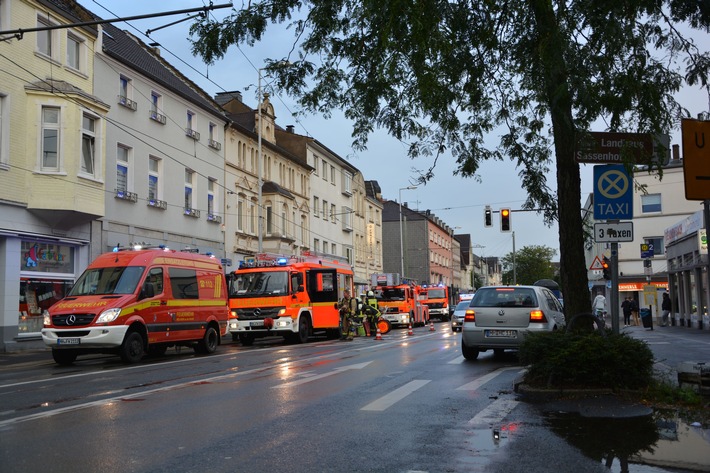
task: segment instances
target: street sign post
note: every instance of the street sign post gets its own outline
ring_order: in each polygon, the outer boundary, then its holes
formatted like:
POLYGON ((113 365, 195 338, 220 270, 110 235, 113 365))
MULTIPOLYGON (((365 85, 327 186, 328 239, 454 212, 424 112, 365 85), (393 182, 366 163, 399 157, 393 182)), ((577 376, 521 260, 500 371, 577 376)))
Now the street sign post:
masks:
POLYGON ((614 223, 595 223, 594 228, 594 234, 595 242, 599 243, 606 242, 629 242, 633 241, 633 222, 618 222, 614 223))
POLYGON ((703 200, 710 199, 710 121, 705 121, 690 119, 683 119, 681 123, 683 151, 683 164, 685 187, 685 196, 687 200, 703 200))
POLYGON ((626 170, 624 165, 599 165, 594 167, 594 207, 594 220, 629 220, 633 219, 633 188, 632 181, 626 170))
POLYGON ((641 255, 639 256, 643 259, 653 258, 654 254, 654 247, 653 243, 642 243, 644 244, 640 244, 640 249, 641 255))

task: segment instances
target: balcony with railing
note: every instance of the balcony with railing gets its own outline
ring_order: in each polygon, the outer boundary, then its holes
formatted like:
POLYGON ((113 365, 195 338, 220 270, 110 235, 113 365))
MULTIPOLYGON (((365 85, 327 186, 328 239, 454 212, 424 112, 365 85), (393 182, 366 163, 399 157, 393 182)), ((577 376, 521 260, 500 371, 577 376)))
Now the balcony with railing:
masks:
POLYGON ((126 96, 118 95, 117 102, 118 100, 118 104, 122 106, 132 110, 135 111, 137 110, 137 102, 134 101, 126 96))
POLYGON ((149 115, 150 119, 159 123, 163 125, 165 125, 167 120, 166 116, 157 112, 157 111, 152 110, 149 115))
POLYGON ((186 128, 185 131, 186 136, 187 136, 195 140, 195 141, 199 141, 200 139, 200 133, 190 128, 186 128))
POLYGON ((198 209, 190 208, 184 208, 184 215, 187 216, 195 218, 199 218, 200 216, 200 212, 198 209))
POLYGON ((123 190, 116 190, 115 197, 117 199, 133 202, 133 203, 137 202, 138 197, 136 193, 131 192, 123 190))
POLYGON ((168 202, 157 199, 149 199, 146 204, 150 207, 166 210, 167 208, 167 203, 168 202))

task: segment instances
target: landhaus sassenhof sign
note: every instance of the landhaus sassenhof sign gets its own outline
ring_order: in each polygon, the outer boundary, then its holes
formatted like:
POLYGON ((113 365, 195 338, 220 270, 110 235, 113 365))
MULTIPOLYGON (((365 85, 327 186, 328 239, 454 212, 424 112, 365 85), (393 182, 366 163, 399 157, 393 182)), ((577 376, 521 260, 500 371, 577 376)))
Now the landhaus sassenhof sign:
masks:
POLYGON ((663 165, 667 164, 670 157, 670 137, 666 135, 654 136, 650 134, 636 133, 591 132, 579 139, 576 146, 575 155, 575 161, 579 163, 606 164, 616 164, 629 163, 639 165, 648 164, 652 161, 658 161, 663 165))

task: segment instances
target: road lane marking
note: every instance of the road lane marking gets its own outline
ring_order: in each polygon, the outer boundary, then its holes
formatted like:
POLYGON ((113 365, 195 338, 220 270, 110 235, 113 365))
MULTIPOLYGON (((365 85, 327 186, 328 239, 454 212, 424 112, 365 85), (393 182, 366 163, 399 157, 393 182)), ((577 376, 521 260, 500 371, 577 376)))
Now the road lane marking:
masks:
POLYGON ((414 380, 397 389, 361 408, 361 410, 372 411, 383 411, 385 410, 430 382, 432 380, 414 380))
POLYGON ((497 370, 480 377, 468 383, 457 388, 457 390, 476 390, 494 378, 506 371, 513 370, 519 370, 521 373, 525 370, 521 370, 520 367, 508 367, 504 368, 501 368, 497 370))
POLYGON ((520 402, 512 399, 498 399, 482 410, 468 422, 469 425, 474 426, 488 427, 491 424, 500 423, 520 402))
POLYGON ((465 360, 466 359, 462 356, 458 356, 458 357, 448 362, 447 364, 460 364, 464 362, 465 360))
POLYGON ((284 383, 270 387, 273 389, 276 388, 280 388, 296 386, 316 380, 322 379, 332 375, 341 373, 348 370, 358 369, 362 369, 369 365, 372 361, 369 362, 359 363, 336 368, 332 371, 316 375, 312 375, 301 379, 284 383))

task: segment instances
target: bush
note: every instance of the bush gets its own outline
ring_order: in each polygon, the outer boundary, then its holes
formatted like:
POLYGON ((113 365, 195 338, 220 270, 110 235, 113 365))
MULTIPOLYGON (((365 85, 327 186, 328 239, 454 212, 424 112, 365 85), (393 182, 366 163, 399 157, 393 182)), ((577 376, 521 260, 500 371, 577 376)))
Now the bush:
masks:
POLYGON ((529 334, 521 347, 519 355, 521 363, 529 365, 524 381, 531 386, 555 388, 606 388, 615 390, 624 389, 640 389, 648 387, 653 378, 653 353, 643 341, 637 340, 622 334, 609 334, 603 336, 596 332, 591 333, 555 331, 548 333, 537 333, 529 334))

